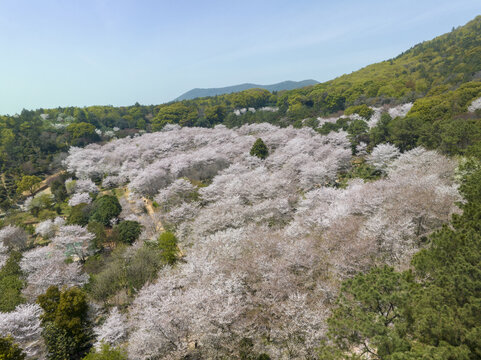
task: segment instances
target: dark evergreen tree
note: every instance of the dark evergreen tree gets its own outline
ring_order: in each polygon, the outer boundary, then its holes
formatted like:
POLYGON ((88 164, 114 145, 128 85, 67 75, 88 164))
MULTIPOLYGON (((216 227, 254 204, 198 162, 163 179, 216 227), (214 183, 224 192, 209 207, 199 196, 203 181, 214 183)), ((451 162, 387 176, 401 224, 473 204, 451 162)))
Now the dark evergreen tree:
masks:
POLYGON ((110 195, 103 195, 95 200, 93 204, 93 210, 90 219, 98 222, 103 224, 107 227, 110 223, 110 220, 118 216, 121 212, 122 208, 116 196, 110 195))
POLYGON ((118 234, 118 239, 122 242, 129 244, 131 244, 137 240, 142 232, 142 228, 139 222, 135 221, 126 220, 119 223, 115 228, 115 229, 118 234))
POLYGON ((92 208, 89 204, 82 203, 77 205, 76 205, 71 208, 70 213, 67 219, 67 223, 70 224, 75 224, 83 226, 87 225, 89 222, 90 215, 92 208))
POLYGON ((80 289, 76 287, 61 291, 56 286, 51 286, 44 294, 39 296, 37 301, 44 311, 41 319, 43 328, 42 335, 45 341, 48 353, 48 359, 55 360, 63 360, 68 359, 75 360, 80 359, 90 350, 92 335, 91 324, 88 318, 88 304, 86 294, 80 289))
POLYGON ((258 138, 253 145, 250 151, 250 155, 252 156, 256 156, 261 159, 266 159, 269 153, 269 152, 267 147, 261 138, 258 138))

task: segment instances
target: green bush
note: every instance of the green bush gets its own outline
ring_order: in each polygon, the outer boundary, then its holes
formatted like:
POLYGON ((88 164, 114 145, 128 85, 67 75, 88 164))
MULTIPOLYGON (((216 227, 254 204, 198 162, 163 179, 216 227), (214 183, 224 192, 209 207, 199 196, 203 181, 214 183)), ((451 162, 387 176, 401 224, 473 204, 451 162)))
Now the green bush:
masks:
POLYGON ((51 191, 55 198, 56 202, 60 203, 61 202, 65 201, 67 199, 68 195, 65 184, 65 176, 61 176, 61 177, 56 179, 51 183, 50 187, 51 191))
POLYGON ((120 246, 113 252, 110 258, 106 260, 106 266, 99 272, 92 276, 88 288, 90 293, 95 300, 105 301, 121 291, 125 291, 129 297, 137 292, 147 281, 151 281, 155 278, 158 271, 163 266, 163 262, 160 249, 150 246, 145 245, 133 253, 126 254, 126 246, 120 246))
POLYGON ((127 283, 132 292, 136 293, 146 282, 154 280, 159 269, 163 266, 162 255, 158 250, 149 246, 143 246, 137 250, 131 259, 126 270, 127 283))
POLYGON ((86 226, 89 222, 90 215, 92 210, 92 208, 89 204, 85 204, 83 203, 74 206, 70 209, 70 213, 67 219, 67 223, 70 224, 75 224, 83 226, 86 226))
POLYGON ((361 142, 367 143, 369 140, 369 134, 368 136, 369 126, 365 121, 361 120, 352 120, 347 129, 349 140, 350 138, 352 149, 354 155, 356 152, 356 146, 361 142))
POLYGON ((51 210, 53 207, 53 196, 50 194, 42 193, 44 194, 39 194, 34 197, 31 202, 29 206, 30 211, 32 215, 37 216, 39 216, 39 213, 44 210, 51 210))
POLYGON ((46 347, 48 352, 47 359, 52 360, 80 359, 76 351, 77 345, 74 339, 70 336, 68 334, 66 330, 57 326, 54 322, 49 322, 44 324, 42 334, 46 347))
POLYGON ((120 241, 127 244, 131 244, 135 242, 139 237, 142 231, 142 228, 139 222, 136 221, 124 220, 114 227, 118 234, 119 240, 120 241))
POLYGON ((19 193, 28 192, 32 195, 39 186, 42 179, 36 176, 26 175, 21 178, 21 180, 17 182, 17 192, 19 193))
POLYGON ((90 282, 88 285, 88 290, 90 294, 95 300, 106 301, 112 296, 121 290, 127 288, 127 283, 125 267, 127 264, 124 253, 126 248, 121 246, 116 248, 110 257, 106 261, 104 266, 98 273, 91 275, 90 282))
POLYGON ((103 195, 95 200, 93 204, 93 210, 91 216, 91 220, 96 221, 105 225, 106 226, 110 226, 110 220, 120 215, 122 208, 116 196, 110 195, 103 195))
POLYGON ((48 220, 49 219, 53 219, 58 216, 58 213, 56 211, 47 209, 45 209, 38 212, 37 217, 40 221, 48 220))
POLYGON ((103 243, 107 241, 108 238, 105 230, 105 226, 102 224, 98 222, 94 221, 90 221, 87 226, 87 230, 91 233, 95 235, 95 239, 93 241, 94 245, 96 249, 102 249, 103 245, 103 243))
POLYGON ((88 257, 83 265, 83 268, 86 273, 90 275, 97 274, 103 270, 105 266, 107 256, 109 255, 105 252, 101 252, 94 255, 88 257))
POLYGON ((331 122, 327 122, 325 123, 320 127, 316 129, 320 134, 325 135, 329 134, 332 131, 336 131, 336 132, 342 129, 342 130, 346 131, 349 125, 349 119, 345 118, 339 118, 335 123, 331 122))
POLYGON ((368 120, 370 119, 374 112, 371 108, 364 104, 361 105, 348 107, 344 112, 345 115, 357 114, 362 117, 368 120))
POLYGON ((69 135, 71 142, 72 146, 82 146, 92 142, 100 140, 99 135, 95 131, 96 129, 94 125, 88 123, 82 122, 77 122, 79 123, 74 123, 67 126, 66 130, 69 135))

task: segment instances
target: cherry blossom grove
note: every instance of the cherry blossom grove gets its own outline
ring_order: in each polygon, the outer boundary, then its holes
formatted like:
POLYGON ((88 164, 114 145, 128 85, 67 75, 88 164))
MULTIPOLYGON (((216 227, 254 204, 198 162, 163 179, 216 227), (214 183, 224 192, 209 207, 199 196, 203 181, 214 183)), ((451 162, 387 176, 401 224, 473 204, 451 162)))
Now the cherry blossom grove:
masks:
POLYGON ((438 227, 458 210, 454 203, 460 199, 454 177, 456 163, 435 152, 418 148, 402 154, 392 145, 379 145, 365 159, 385 174, 380 180, 369 182, 353 179, 345 188, 337 186, 338 173, 349 171, 352 158, 350 144, 344 131, 323 136, 308 128, 281 128, 266 124, 255 124, 232 129, 217 125, 214 129, 168 127, 162 132, 115 140, 102 146, 90 145, 83 149, 72 147, 64 165, 80 179, 104 179, 103 187, 110 188, 126 184, 130 195, 120 202, 125 205, 122 216, 144 222, 154 216, 176 232, 184 255, 181 264, 161 270, 157 282, 147 285, 142 289, 125 317, 114 310, 102 327, 96 329, 97 339, 113 343, 126 339, 130 357, 137 359, 163 358, 176 360, 197 346, 207 358, 233 353, 242 339, 251 338, 255 351, 267 353, 277 359, 302 359, 311 357, 325 332, 325 320, 341 280, 382 261, 403 268, 420 245, 419 239, 438 227), (270 155, 264 160, 249 155, 250 148, 258 136, 268 145, 270 155), (158 202, 157 212, 148 217, 140 211, 143 195, 158 202))

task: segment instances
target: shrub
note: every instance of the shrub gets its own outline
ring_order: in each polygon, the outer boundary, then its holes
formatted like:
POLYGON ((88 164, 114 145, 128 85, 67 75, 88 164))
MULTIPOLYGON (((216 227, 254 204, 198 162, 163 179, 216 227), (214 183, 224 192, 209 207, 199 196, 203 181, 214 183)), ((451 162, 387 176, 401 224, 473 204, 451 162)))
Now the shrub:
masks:
POLYGON ((22 272, 19 263, 22 256, 20 252, 13 251, 0 271, 0 312, 6 312, 13 311, 17 305, 22 303, 25 301, 21 294, 21 291, 24 285, 22 278, 23 273, 22 272))
POLYGON ((162 260, 166 263, 171 265, 175 263, 178 257, 178 253, 177 240, 176 236, 171 232, 164 232, 159 236, 158 241, 158 245, 162 252, 161 254, 162 260))
POLYGON ((41 180, 38 176, 24 175, 21 180, 17 182, 17 192, 19 193, 28 192, 32 195, 38 187, 41 181, 41 180))
POLYGON ((107 227, 110 223, 110 220, 116 217, 122 212, 122 208, 116 196, 108 195, 103 195, 95 200, 93 207, 93 211, 91 216, 91 220, 96 221, 103 224, 107 227))
POLYGON ((93 298, 106 302, 109 298, 123 290, 129 295, 135 294, 146 282, 155 279, 157 272, 162 266, 162 261, 161 254, 158 248, 144 246, 140 248, 134 253, 126 253, 126 246, 119 246, 112 254, 107 264, 101 272, 92 276, 89 286, 89 290, 93 298))
POLYGON ((111 256, 107 261, 107 263, 99 273, 92 275, 88 287, 89 292, 94 299, 98 300, 105 301, 125 287, 125 272, 124 267, 126 263, 124 256, 125 248, 121 246, 115 249, 111 256))
POLYGON ((51 210, 47 209, 46 209, 39 211, 39 212, 37 216, 39 220, 44 221, 49 219, 53 219, 58 215, 56 211, 51 210))
POLYGON ((120 241, 124 243, 131 244, 135 242, 139 237, 142 231, 142 228, 139 222, 135 221, 127 220, 121 222, 115 226, 115 230, 117 231, 118 235, 120 241))
POLYGON ((162 266, 162 254, 156 249, 148 246, 140 247, 130 260, 126 271, 127 281, 129 288, 132 292, 138 292, 146 282, 154 280, 158 271, 162 266))
POLYGON ((90 221, 88 224, 87 229, 90 233, 94 234, 95 236, 93 243, 96 249, 102 249, 103 245, 103 243, 107 241, 107 234, 106 234, 104 225, 98 222, 94 221, 90 221))
POLYGON ((73 206, 67 219, 67 223, 70 224, 75 224, 83 226, 87 225, 89 222, 90 215, 91 211, 91 206, 87 204, 78 204, 80 205, 73 206))
POLYGON ((50 186, 52 194, 54 195, 56 202, 62 202, 66 199, 68 195, 63 178, 64 177, 59 177, 61 178, 56 179, 52 182, 50 186))
POLYGON ((48 210, 52 209, 53 205, 53 196, 50 194, 42 193, 44 194, 39 194, 34 197, 28 204, 27 206, 33 216, 38 216, 41 210, 48 210))
POLYGON ((374 111, 366 105, 362 103, 362 105, 348 107, 343 114, 348 115, 357 114, 362 117, 368 120, 369 120, 372 115, 373 115, 374 111))

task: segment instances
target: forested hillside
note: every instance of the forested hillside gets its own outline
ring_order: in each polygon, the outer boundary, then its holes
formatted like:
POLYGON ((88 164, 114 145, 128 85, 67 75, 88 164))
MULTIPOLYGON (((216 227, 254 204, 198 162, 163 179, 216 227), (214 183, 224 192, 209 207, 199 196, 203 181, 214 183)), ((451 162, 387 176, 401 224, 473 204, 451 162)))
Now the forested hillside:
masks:
POLYGON ((321 84, 297 90, 273 92, 261 89, 157 105, 120 107, 102 106, 41 109, 0 117, 0 355, 10 359, 380 359, 384 360, 431 359, 475 360, 481 357, 481 16, 471 22, 433 40, 417 45, 395 58, 321 84))

